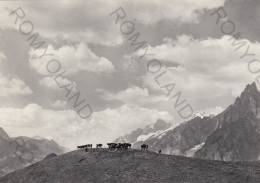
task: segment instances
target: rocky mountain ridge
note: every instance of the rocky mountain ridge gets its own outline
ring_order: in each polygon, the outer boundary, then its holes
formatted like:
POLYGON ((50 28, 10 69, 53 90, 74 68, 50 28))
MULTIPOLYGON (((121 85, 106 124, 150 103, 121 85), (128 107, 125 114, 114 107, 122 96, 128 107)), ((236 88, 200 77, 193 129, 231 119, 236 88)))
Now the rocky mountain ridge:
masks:
POLYGON ((47 155, 51 153, 61 154, 65 152, 67 150, 66 149, 58 145, 55 141, 51 140, 48 140, 43 138, 39 140, 37 139, 22 136, 20 137, 9 137, 7 133, 1 128, 0 129, 0 176, 1 176, 17 169, 19 169, 41 160, 47 155))
POLYGON ((143 140, 145 141, 140 141, 134 144, 134 147, 137 148, 143 143, 148 144, 150 150, 157 152, 158 150, 162 150, 162 153, 169 154, 185 156, 193 156, 193 154, 190 154, 192 149, 199 146, 204 143, 209 135, 215 130, 217 125, 215 121, 212 121, 210 117, 204 117, 203 119, 199 117, 195 117, 195 118, 189 121, 183 123, 178 126, 169 129, 150 137, 150 138, 143 140))
POLYGON ((254 82, 253 84, 247 85, 245 89, 242 93, 240 97, 236 98, 234 104, 230 106, 223 112, 217 116, 218 127, 207 139, 204 146, 199 150, 195 153, 195 157, 209 159, 229 161, 249 161, 260 160, 260 95, 254 82))
POLYGON ((150 150, 157 152, 158 150, 162 150, 162 153, 170 154, 207 159, 229 161, 251 161, 260 160, 260 93, 257 89, 256 84, 254 83, 246 86, 245 90, 241 94, 241 96, 236 99, 233 105, 230 105, 226 110, 215 116, 210 115, 210 116, 203 115, 192 119, 181 124, 155 133, 145 138, 139 138, 133 145, 134 148, 139 148, 142 143, 148 144, 150 150))
POLYGON ((149 125, 144 128, 143 129, 139 128, 136 130, 135 130, 129 134, 126 135, 118 138, 113 142, 126 142, 134 144, 135 143, 141 139, 144 138, 149 138, 147 137, 151 136, 156 133, 161 132, 165 130, 166 130, 172 126, 172 124, 164 121, 165 120, 159 119, 154 123, 155 124, 149 125))

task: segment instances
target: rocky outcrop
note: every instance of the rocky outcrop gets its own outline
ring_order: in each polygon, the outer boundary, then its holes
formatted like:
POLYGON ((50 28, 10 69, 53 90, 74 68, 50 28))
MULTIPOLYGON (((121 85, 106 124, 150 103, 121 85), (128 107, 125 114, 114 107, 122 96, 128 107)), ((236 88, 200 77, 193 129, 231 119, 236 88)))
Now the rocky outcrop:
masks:
POLYGON ((217 116, 214 120, 218 121, 218 127, 207 139, 204 146, 199 150, 195 153, 195 157, 206 159, 222 160, 227 161, 248 161, 259 160, 260 152, 260 94, 258 91, 255 83, 247 85, 245 89, 242 93, 240 97, 235 100, 234 104, 229 107, 222 113, 217 116))

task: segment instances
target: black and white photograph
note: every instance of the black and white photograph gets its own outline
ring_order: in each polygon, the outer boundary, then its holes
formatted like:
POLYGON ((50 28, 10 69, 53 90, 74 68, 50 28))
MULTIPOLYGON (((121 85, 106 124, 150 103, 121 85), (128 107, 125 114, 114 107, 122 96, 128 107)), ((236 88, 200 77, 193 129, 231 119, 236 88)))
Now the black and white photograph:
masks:
POLYGON ((0 0, 0 183, 260 183, 260 0, 0 0))

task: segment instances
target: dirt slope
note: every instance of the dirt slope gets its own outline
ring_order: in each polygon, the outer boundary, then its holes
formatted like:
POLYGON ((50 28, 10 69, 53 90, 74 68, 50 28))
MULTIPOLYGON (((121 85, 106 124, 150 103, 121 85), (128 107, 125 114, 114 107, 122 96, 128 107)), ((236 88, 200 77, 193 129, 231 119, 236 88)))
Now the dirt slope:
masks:
POLYGON ((89 151, 79 150, 71 152, 55 157, 44 160, 9 174, 0 179, 0 183, 93 183, 103 183, 122 182, 126 183, 131 182, 139 183, 143 182, 150 183, 154 183, 158 182, 163 183, 169 182, 170 183, 215 183, 213 182, 222 183, 244 183, 251 182, 260 183, 260 162, 252 162, 236 163, 196 159, 170 155, 157 154, 153 152, 137 150, 133 149, 125 151, 110 151, 107 149, 90 149, 89 151))

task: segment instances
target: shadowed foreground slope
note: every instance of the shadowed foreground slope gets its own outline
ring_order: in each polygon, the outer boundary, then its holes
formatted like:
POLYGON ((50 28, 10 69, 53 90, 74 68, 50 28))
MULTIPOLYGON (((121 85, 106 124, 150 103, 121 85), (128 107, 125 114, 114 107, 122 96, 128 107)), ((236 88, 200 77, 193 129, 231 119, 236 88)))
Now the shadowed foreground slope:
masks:
POLYGON ((260 162, 253 162, 235 163, 207 160, 195 159, 170 155, 157 154, 153 152, 132 149, 125 151, 110 151, 107 149, 91 149, 87 152, 80 150, 75 151, 55 157, 49 158, 7 175, 0 179, 0 183, 38 183, 42 182, 55 183, 73 183, 104 182, 108 183, 113 182, 153 182, 188 183, 219 182, 223 183, 230 182, 234 183, 237 182, 243 183, 248 182, 260 182, 260 162))

